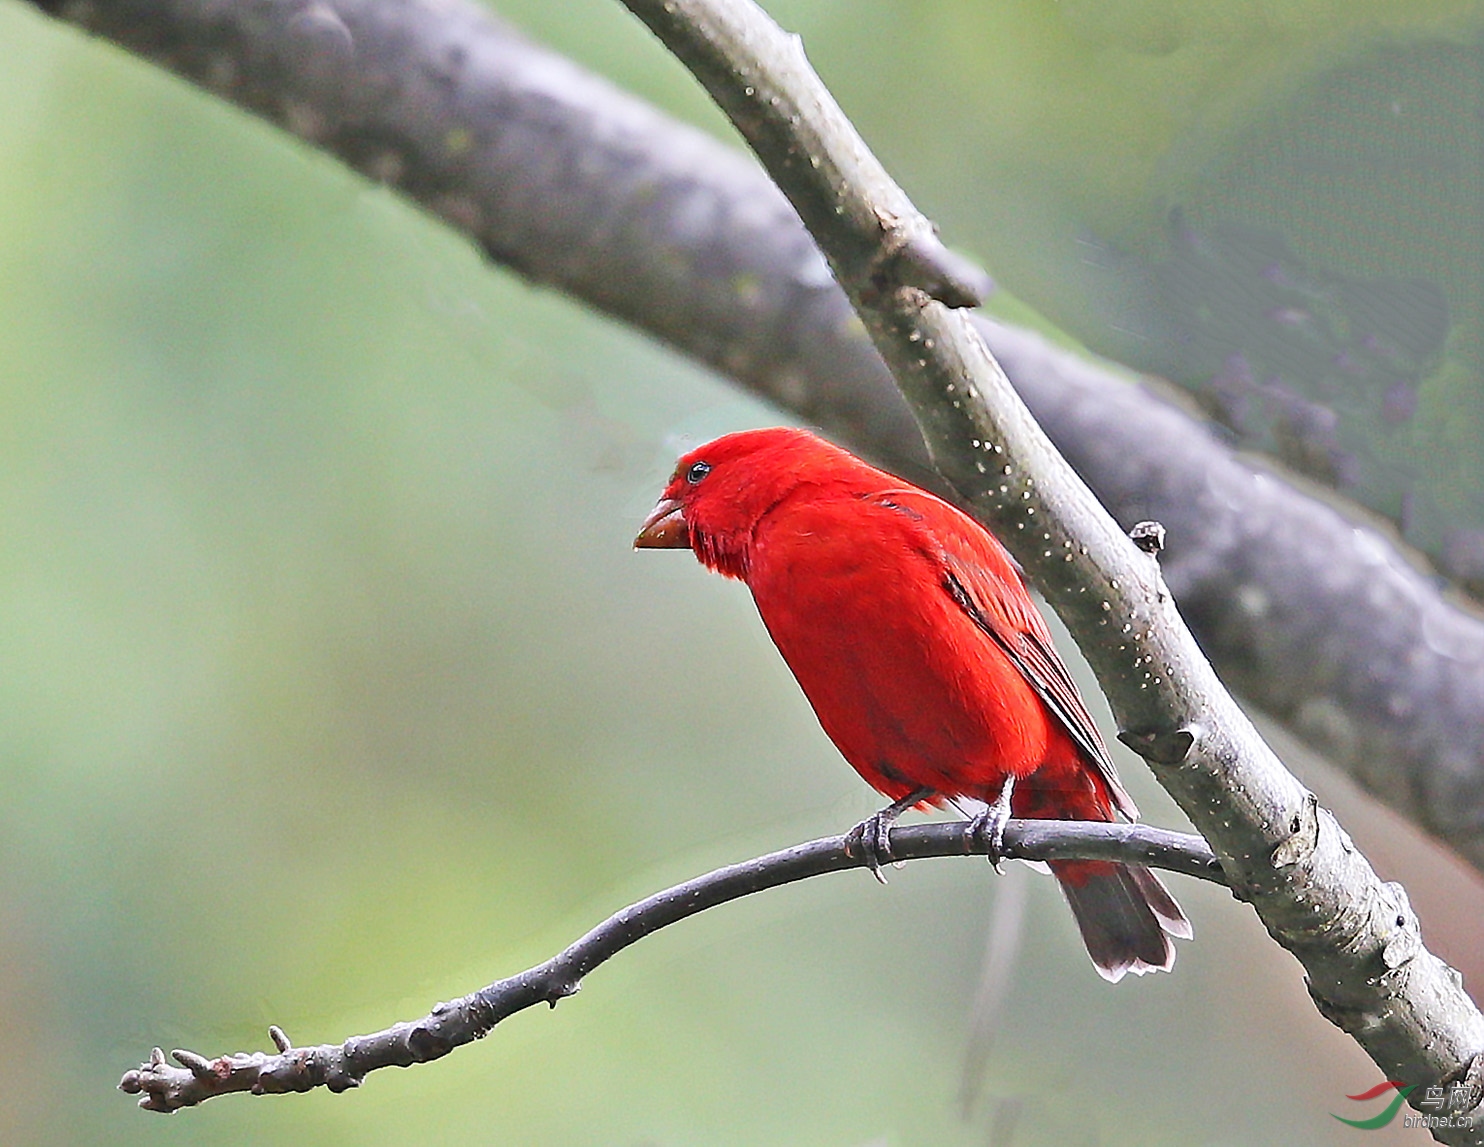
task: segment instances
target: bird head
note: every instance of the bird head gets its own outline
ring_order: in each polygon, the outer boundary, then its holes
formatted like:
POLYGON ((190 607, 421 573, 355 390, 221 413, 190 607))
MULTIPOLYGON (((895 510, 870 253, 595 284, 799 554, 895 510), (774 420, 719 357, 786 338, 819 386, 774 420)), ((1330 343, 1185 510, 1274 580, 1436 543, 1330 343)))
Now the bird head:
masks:
POLYGON ((801 485, 822 480, 840 467, 843 460, 861 466, 850 454, 807 431, 788 427, 737 432, 717 439, 682 456, 666 488, 635 539, 635 548, 691 548, 703 564, 726 575, 746 579, 753 531, 765 514, 801 485))

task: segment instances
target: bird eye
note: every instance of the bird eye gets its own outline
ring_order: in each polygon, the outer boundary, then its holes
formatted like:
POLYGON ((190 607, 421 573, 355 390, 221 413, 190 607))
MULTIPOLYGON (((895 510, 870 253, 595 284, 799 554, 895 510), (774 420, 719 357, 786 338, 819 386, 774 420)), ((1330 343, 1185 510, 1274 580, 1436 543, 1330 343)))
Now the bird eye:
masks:
POLYGON ((711 470, 710 464, 704 461, 697 461, 688 468, 685 475, 687 483, 694 484, 699 483, 711 470))

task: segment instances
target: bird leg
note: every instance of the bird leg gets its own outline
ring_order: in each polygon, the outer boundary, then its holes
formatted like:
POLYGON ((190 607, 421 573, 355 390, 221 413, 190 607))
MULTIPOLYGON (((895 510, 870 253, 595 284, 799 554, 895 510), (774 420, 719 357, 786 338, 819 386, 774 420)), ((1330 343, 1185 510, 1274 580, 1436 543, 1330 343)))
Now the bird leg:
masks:
POLYGON ((983 812, 973 819, 968 829, 968 835, 971 842, 986 845, 986 855, 997 873, 1003 873, 1002 866, 1005 827, 1011 815, 1011 799, 1017 778, 1007 774, 997 797, 983 812))
POLYGON ((846 837, 846 850, 851 853, 861 850, 872 873, 881 884, 887 883, 880 869, 894 860, 890 846, 890 828, 903 813, 917 804, 934 796, 935 790, 926 787, 917 789, 873 814, 855 826, 846 837))

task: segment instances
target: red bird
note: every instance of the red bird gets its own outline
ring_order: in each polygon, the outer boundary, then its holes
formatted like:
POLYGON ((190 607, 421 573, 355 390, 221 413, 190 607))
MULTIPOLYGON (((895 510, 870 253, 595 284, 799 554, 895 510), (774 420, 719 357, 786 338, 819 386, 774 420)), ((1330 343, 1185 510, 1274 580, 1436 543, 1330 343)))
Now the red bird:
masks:
MULTIPOLYGON (((691 548, 704 566, 747 583, 763 621, 831 740, 864 780, 894 801, 852 834, 872 858, 889 858, 889 829, 898 814, 917 804, 968 796, 991 806, 975 824, 997 844, 1008 816, 1101 821, 1138 817, 1098 731, 1008 553, 983 527, 955 508, 804 430, 777 428, 729 434, 681 457, 672 479, 635 541, 636 548, 691 548)), ((1191 938, 1191 926, 1162 883, 1144 866, 1097 861, 1051 861, 1097 971, 1110 980, 1174 965, 1172 937, 1191 938)))

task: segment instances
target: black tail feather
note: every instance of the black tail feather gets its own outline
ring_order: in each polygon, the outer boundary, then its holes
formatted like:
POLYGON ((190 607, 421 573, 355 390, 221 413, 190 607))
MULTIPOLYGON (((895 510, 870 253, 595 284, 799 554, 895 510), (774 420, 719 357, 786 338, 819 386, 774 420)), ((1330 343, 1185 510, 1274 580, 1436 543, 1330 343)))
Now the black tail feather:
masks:
POLYGON ((1191 939, 1191 925, 1172 896, 1154 874, 1145 866, 1071 862, 1052 866, 1079 927, 1089 954, 1100 975, 1115 983, 1127 972, 1138 974, 1172 968, 1176 953, 1171 938, 1191 939))

